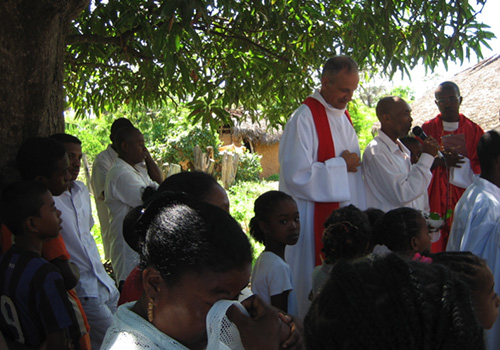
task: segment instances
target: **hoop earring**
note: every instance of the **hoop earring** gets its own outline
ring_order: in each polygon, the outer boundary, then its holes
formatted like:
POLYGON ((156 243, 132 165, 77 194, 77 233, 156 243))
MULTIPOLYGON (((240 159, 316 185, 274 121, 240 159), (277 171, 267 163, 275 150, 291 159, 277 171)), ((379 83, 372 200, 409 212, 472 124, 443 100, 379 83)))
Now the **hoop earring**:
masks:
POLYGON ((147 312, 148 318, 148 320, 151 324, 153 321, 153 310, 154 306, 153 301, 155 301, 151 298, 148 303, 148 308, 147 312))

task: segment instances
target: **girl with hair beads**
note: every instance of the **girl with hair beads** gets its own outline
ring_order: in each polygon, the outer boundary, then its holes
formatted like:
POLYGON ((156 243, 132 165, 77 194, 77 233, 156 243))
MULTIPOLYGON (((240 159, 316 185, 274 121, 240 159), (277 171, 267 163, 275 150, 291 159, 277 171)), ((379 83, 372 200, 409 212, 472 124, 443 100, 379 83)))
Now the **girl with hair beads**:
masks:
POLYGON ((384 214, 377 223, 372 236, 375 254, 380 255, 387 253, 387 249, 381 248, 381 246, 385 246, 391 251, 405 257, 412 258, 417 254, 424 255, 430 253, 431 241, 431 235, 429 231, 427 222, 420 211, 412 208, 402 207, 390 211, 384 214))
POLYGON ((333 349, 352 350, 368 349, 373 350, 484 350, 484 342, 482 329, 474 316, 474 312, 469 291, 459 277, 444 266, 437 264, 427 264, 404 260, 394 254, 383 256, 351 263, 343 261, 336 264, 329 279, 324 288, 315 299, 305 319, 304 326, 306 345, 309 350, 329 350, 333 349))
POLYGON ((492 328, 498 316, 498 311, 500 304, 500 297, 495 293, 494 288, 495 282, 491 271, 487 265, 486 261, 470 252, 440 252, 442 253, 431 254, 430 257, 434 263, 438 263, 447 267, 451 270, 459 274, 461 279, 469 286, 472 296, 476 317, 484 329, 488 329, 492 328))
POLYGON ((284 260, 285 246, 296 244, 299 237, 300 227, 299 214, 296 203, 292 197, 280 191, 268 191, 257 198, 254 205, 255 216, 250 220, 250 233, 255 240, 265 245, 265 249, 256 261, 251 278, 251 286, 252 292, 279 309, 293 315, 297 315, 297 304, 293 286, 292 275, 290 267, 284 260))
POLYGON ((330 216, 325 223, 326 227, 322 237, 323 245, 322 251, 324 254, 324 260, 322 265, 315 267, 312 274, 312 289, 310 299, 311 301, 318 294, 330 276, 331 271, 334 265, 341 259, 352 260, 363 256, 367 254, 370 240, 370 229, 368 217, 365 213, 353 205, 350 205, 345 207, 335 210, 330 216))

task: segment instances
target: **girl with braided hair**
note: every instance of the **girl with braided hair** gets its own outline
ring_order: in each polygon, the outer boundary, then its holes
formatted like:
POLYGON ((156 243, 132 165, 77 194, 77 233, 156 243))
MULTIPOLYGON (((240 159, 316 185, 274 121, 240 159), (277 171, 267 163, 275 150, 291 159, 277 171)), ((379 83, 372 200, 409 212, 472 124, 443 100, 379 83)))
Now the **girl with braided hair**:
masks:
POLYGON ((498 316, 500 303, 500 297, 495 293, 494 288, 495 283, 493 275, 485 260, 477 256, 470 252, 442 252, 429 255, 434 263, 442 264, 460 275, 461 279, 468 285, 472 295, 474 307, 477 319, 484 329, 491 329, 498 316))
POLYGON ((350 205, 333 211, 325 223, 325 228, 322 239, 323 243, 322 251, 324 255, 324 259, 323 264, 314 268, 312 275, 312 289, 310 297, 311 301, 319 293, 328 278, 333 267, 336 262, 342 259, 351 260, 361 257, 367 254, 370 240, 370 230, 369 219, 365 213, 353 205, 350 205))
POLYGON ((417 254, 424 255, 430 253, 431 241, 431 235, 429 231, 427 222, 423 216, 421 211, 412 208, 404 207, 391 210, 384 214, 380 220, 378 220, 372 235, 372 243, 374 247, 374 253, 384 250, 379 248, 384 245, 391 251, 405 257, 412 258, 417 254))
POLYGON ((331 276, 324 288, 313 302, 304 322, 306 343, 309 350, 360 350, 364 349, 379 350, 480 350, 484 349, 483 331, 475 317, 470 295, 467 286, 445 266, 404 260, 395 253, 380 257, 368 258, 355 262, 340 261, 334 266, 331 276))
POLYGON ((268 191, 257 198, 254 205, 255 216, 250 220, 250 234, 257 241, 265 245, 265 249, 256 261, 254 267, 251 278, 251 288, 253 293, 259 296, 265 301, 287 313, 297 316, 297 302, 294 290, 291 267, 285 262, 285 246, 296 244, 299 238, 300 226, 299 213, 295 200, 286 193, 279 191, 268 191))

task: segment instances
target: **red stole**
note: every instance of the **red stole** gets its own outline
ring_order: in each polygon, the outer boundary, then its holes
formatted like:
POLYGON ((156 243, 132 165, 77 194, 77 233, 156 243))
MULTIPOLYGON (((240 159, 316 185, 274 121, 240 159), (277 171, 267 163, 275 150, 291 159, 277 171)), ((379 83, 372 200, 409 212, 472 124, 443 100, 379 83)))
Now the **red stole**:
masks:
MULTIPOLYGON (((468 119, 462 114, 460 114, 459 123, 459 128, 452 132, 444 131, 440 113, 439 115, 423 124, 422 128, 426 134, 433 137, 442 145, 442 136, 453 134, 464 134, 465 136, 467 150, 473 172, 477 174, 480 173, 479 163, 476 150, 478 142, 484 132, 479 126, 468 119)), ((428 189, 430 212, 436 212, 443 217, 448 209, 453 209, 465 190, 465 189, 455 186, 449 183, 449 169, 441 167, 436 167, 432 172, 433 176, 428 189)), ((445 223, 441 229, 441 238, 432 244, 431 251, 434 253, 445 251, 453 219, 453 214, 445 223)))
MULTIPOLYGON (((304 102, 311 111, 315 126, 318 138, 318 149, 317 160, 320 162, 324 162, 329 159, 335 157, 335 149, 330 127, 325 108, 319 101, 309 96, 304 102)), ((314 224, 315 246, 315 265, 321 265, 323 260, 322 251, 323 246, 322 239, 324 228, 323 224, 332 212, 340 207, 338 202, 314 202, 314 224)), ((346 109, 345 113, 352 125, 352 122, 350 116, 346 109)))

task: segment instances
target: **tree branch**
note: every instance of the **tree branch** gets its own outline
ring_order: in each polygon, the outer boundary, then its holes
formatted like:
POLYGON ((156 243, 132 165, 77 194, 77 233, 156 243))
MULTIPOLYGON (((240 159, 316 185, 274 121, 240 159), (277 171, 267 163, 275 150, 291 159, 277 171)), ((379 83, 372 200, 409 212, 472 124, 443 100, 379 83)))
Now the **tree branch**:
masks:
POLYGON ((153 57, 148 56, 144 54, 138 50, 126 44, 128 42, 128 38, 133 34, 133 30, 129 30, 120 36, 116 37, 107 37, 96 35, 71 35, 67 37, 66 42, 67 45, 84 44, 93 44, 112 45, 121 48, 125 54, 130 54, 134 57, 142 60, 151 61, 153 60, 153 57))
POLYGON ((223 27, 216 25, 214 26, 231 34, 225 34, 221 32, 213 31, 206 27, 198 25, 199 26, 193 26, 194 29, 197 29, 210 34, 216 35, 223 38, 229 38, 244 41, 258 48, 262 51, 266 53, 270 56, 274 57, 288 64, 290 61, 287 57, 281 56, 259 44, 253 41, 249 38, 245 36, 241 35, 232 34, 229 30, 223 27))

